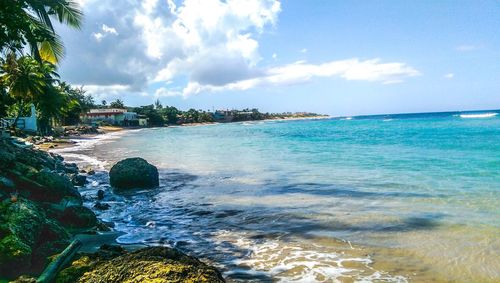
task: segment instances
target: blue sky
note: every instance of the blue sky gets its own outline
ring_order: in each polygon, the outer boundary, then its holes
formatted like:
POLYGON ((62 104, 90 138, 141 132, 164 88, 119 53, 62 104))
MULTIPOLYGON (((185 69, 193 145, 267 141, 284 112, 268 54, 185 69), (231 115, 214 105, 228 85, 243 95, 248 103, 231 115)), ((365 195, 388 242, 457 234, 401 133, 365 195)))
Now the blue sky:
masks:
POLYGON ((154 0, 141 1, 79 0, 86 15, 83 30, 77 31, 59 28, 66 45, 66 58, 60 69, 63 78, 74 84, 82 85, 99 100, 121 98, 129 105, 152 104, 157 98, 164 104, 186 109, 258 108, 268 112, 307 111, 336 115, 349 115, 483 109, 500 109, 500 1, 354 1, 198 0, 176 1, 154 0))

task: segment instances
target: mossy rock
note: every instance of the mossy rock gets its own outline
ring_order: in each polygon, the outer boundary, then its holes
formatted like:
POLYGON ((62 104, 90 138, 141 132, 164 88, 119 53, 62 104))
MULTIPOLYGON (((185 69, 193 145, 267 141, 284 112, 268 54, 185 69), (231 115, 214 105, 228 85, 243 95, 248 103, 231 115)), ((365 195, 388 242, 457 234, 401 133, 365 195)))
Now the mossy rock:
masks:
POLYGON ((14 182, 10 179, 2 176, 0 176, 0 191, 7 192, 14 192, 15 190, 15 186, 14 182))
POLYGON ((148 188, 158 187, 159 183, 159 176, 157 168, 141 158, 127 158, 115 164, 111 169, 109 174, 110 178, 110 183, 114 188, 119 189, 148 188))
POLYGON ((46 171, 42 171, 34 176, 34 179, 40 184, 45 187, 50 189, 50 193, 54 196, 55 199, 60 200, 64 197, 81 197, 80 195, 68 177, 57 174, 52 172, 46 171))
POLYGON ((24 176, 29 177, 31 177, 37 174, 39 171, 35 168, 31 166, 19 162, 15 162, 12 169, 20 173, 24 176))
POLYGON ((92 257, 83 257, 73 262, 71 266, 61 271, 56 280, 57 283, 74 282, 161 282, 225 282, 219 271, 215 268, 207 265, 195 258, 186 255, 174 249, 163 247, 150 247, 115 257, 111 260, 92 257))
POLYGON ((63 212, 61 216, 58 220, 64 225, 68 227, 75 228, 91 228, 97 225, 97 220, 96 216, 93 211, 86 207, 82 206, 68 206, 63 212))
POLYGON ((0 151, 0 169, 5 169, 10 167, 14 163, 16 156, 12 153, 7 151, 6 148, 1 148, 0 151))
POLYGON ((30 246, 26 244, 20 239, 14 235, 11 234, 3 238, 0 242, 0 277, 12 278, 20 274, 26 270, 25 268, 31 267, 31 258, 32 250, 30 246))
POLYGON ((71 265, 60 272, 59 273, 56 278, 56 283, 70 283, 77 282, 81 276, 82 277, 84 273, 90 271, 95 264, 95 262, 91 260, 88 256, 84 256, 74 261, 73 261, 71 265))
POLYGON ((47 256, 60 252, 65 246, 70 236, 58 223, 47 218, 42 208, 31 201, 20 197, 15 203, 8 200, 1 203, 0 210, 0 277, 14 278, 28 271, 32 271, 37 268, 42 268, 47 261, 47 256))

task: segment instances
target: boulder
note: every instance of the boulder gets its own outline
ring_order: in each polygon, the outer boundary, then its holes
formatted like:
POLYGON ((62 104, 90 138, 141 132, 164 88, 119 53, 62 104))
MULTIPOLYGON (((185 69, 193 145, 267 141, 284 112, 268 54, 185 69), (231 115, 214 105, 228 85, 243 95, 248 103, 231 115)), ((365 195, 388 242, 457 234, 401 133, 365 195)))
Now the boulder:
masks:
POLYGON ((64 225, 71 228, 90 228, 94 227, 97 223, 97 219, 95 214, 89 208, 82 206, 69 206, 64 210, 62 214, 58 220, 64 225))
POLYGON ((148 282, 212 282, 216 283, 221 282, 225 282, 220 272, 215 268, 207 265, 195 258, 184 254, 177 250, 165 247, 148 247, 129 253, 122 250, 102 252, 98 252, 90 255, 85 255, 73 262, 71 266, 61 271, 56 279, 56 282, 148 282))
POLYGON ((110 205, 106 203, 102 203, 98 201, 98 202, 95 203, 93 207, 98 210, 108 210, 110 207, 110 205))
POLYGON ((21 173, 17 171, 8 172, 8 177, 12 179, 21 195, 30 199, 39 201, 56 203, 65 198, 72 198, 81 200, 81 196, 71 182, 68 177, 59 175, 49 171, 45 171, 37 172, 21 173))
POLYGON ((86 184, 87 180, 86 181, 86 176, 77 174, 75 174, 72 179, 72 183, 76 186, 84 186, 86 184))
POLYGON ((97 199, 99 200, 103 200, 104 198, 105 192, 101 189, 100 188, 97 192, 97 199))
POLYGON ((114 188, 119 189, 148 188, 158 187, 159 183, 159 176, 157 168, 141 158, 128 158, 115 164, 111 169, 109 174, 110 176, 110 183, 114 188))
POLYGON ((23 198, 19 198, 16 202, 4 201, 0 205, 0 278, 14 278, 25 272, 32 271, 42 267, 46 264, 48 256, 61 251, 67 243, 70 236, 59 224, 54 221, 47 218, 44 210, 33 202, 23 198), (60 245, 53 245, 56 241, 60 245))

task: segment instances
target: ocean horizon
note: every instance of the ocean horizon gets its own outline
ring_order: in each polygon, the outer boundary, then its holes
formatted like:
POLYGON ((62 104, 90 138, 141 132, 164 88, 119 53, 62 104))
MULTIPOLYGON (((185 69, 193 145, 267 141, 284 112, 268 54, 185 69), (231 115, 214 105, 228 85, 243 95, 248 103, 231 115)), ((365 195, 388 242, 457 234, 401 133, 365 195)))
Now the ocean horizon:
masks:
POLYGON ((494 282, 500 280, 500 201, 498 194, 500 179, 500 110, 487 110, 341 117, 313 120, 276 120, 215 124, 206 126, 154 128, 123 131, 79 140, 76 147, 53 150, 81 166, 91 165, 99 169, 81 191, 88 206, 92 205, 96 189, 104 189, 110 209, 96 212, 98 217, 114 224, 114 229, 122 233, 117 240, 120 244, 136 244, 169 246, 199 257, 219 268, 229 282, 290 282, 373 281, 396 282, 494 282), (158 189, 116 194, 110 186, 107 170, 123 157, 143 157, 159 168, 161 185, 158 189))

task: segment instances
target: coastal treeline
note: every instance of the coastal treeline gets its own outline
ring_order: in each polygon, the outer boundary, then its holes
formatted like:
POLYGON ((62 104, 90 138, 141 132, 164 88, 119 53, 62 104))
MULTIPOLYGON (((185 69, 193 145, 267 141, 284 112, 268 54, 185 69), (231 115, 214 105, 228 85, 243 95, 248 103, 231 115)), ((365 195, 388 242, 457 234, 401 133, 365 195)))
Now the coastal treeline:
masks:
MULTIPOLYGON (((128 107, 129 111, 135 112, 148 118, 149 125, 154 126, 172 125, 196 123, 227 122, 232 122, 249 121, 271 119, 281 119, 295 117, 308 117, 317 116, 319 114, 302 112, 303 113, 261 113, 257 108, 239 110, 235 109, 229 110, 218 110, 212 111, 192 108, 186 111, 180 110, 173 106, 163 106, 159 100, 154 103, 155 104, 137 107, 128 107)), ((111 103, 110 106, 116 105, 120 105, 121 101, 118 100, 111 103)))
POLYGON ((14 133, 20 117, 30 116, 31 106, 35 105, 38 131, 41 135, 51 134, 54 126, 77 125, 82 123, 81 116, 93 108, 121 108, 147 118, 149 126, 158 126, 194 123, 227 122, 270 119, 292 117, 316 116, 312 113, 295 114, 289 113, 262 113, 255 109, 206 111, 198 109, 189 109, 184 111, 172 106, 163 106, 158 99, 154 104, 137 107, 126 107, 120 98, 108 104, 105 100, 98 102, 91 95, 86 93, 83 86, 73 86, 63 80, 58 72, 58 64, 64 56, 64 45, 54 28, 54 22, 58 22, 74 29, 80 29, 83 19, 83 14, 76 2, 67 0, 0 0, 0 115, 1 127, 8 127, 14 133))
POLYGON ((23 0, 7 1, 1 0, 0 5, 0 118, 13 117, 14 119, 9 125, 14 129, 19 117, 29 114, 31 104, 37 109, 38 127, 41 133, 50 131, 51 125, 55 123, 73 123, 78 122, 80 113, 87 110, 91 98, 86 96, 82 88, 74 87, 61 80, 58 72, 57 65, 64 56, 64 45, 54 29, 54 21, 75 29, 80 29, 83 19, 83 14, 77 2, 65 0, 23 0))

